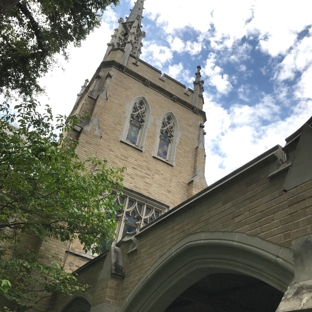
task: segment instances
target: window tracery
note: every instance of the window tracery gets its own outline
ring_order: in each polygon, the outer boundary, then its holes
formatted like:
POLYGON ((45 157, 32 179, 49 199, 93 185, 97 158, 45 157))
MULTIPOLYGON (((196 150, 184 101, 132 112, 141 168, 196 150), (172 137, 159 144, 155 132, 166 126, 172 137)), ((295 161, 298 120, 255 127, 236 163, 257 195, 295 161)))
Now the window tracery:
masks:
POLYGON ((156 219, 166 211, 166 207, 162 208, 156 207, 152 204, 144 202, 144 200, 135 199, 133 196, 128 196, 124 194, 116 197, 117 203, 124 206, 124 210, 119 213, 117 217, 119 222, 117 237, 117 240, 119 240, 127 233, 136 233, 143 227, 156 219))
POLYGON ((140 100, 136 102, 135 101, 130 118, 130 123, 126 140, 135 145, 137 145, 141 133, 141 129, 142 129, 146 120, 146 105, 144 101, 140 100))
POLYGON ((166 115, 163 120, 160 131, 159 143, 158 147, 157 156, 158 156, 166 160, 168 160, 170 152, 170 148, 172 144, 174 137, 174 121, 171 115, 166 115))

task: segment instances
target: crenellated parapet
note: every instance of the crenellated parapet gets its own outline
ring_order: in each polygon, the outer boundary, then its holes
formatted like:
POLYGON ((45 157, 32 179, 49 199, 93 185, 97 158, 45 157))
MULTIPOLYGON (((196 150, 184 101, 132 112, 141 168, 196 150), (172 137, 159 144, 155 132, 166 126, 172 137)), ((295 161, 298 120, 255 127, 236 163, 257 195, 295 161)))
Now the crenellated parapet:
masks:
POLYGON ((109 96, 108 87, 109 89, 109 84, 115 71, 122 72, 126 75, 131 77, 140 82, 145 86, 154 90, 161 94, 167 98, 191 111, 195 114, 201 115, 204 123, 206 120, 206 116, 203 110, 204 99, 202 93, 196 89, 197 84, 194 91, 183 84, 147 63, 139 59, 139 66, 136 65, 136 60, 132 55, 130 58, 127 67, 121 64, 122 52, 120 49, 115 49, 111 51, 107 61, 103 61, 87 86, 84 86, 83 91, 79 94, 80 98, 77 101, 74 109, 72 113, 81 114, 81 110, 84 102, 90 97, 95 99, 102 94, 107 100, 109 96))

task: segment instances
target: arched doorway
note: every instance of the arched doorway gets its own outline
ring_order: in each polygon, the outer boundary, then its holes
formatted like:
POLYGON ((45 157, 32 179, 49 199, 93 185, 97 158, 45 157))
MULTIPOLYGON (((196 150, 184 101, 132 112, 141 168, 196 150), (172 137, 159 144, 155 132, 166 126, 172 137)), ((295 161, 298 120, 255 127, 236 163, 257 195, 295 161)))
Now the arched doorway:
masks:
POLYGON ((91 307, 90 303, 84 298, 80 297, 76 297, 67 304, 65 308, 62 309, 62 312, 89 312, 91 307))
POLYGON ((196 283, 192 285, 174 300, 164 312, 234 312, 275 312, 282 298, 283 293, 270 285, 258 279, 246 275, 229 273, 214 273, 203 278, 196 283))
MULTIPOLYGON (((252 284, 268 296, 273 292, 272 307, 274 306, 273 300, 278 301, 286 290, 293 277, 292 253, 287 249, 258 238, 236 233, 207 232, 190 235, 171 248, 158 260, 152 266, 128 296, 120 311, 125 312, 174 312, 173 308, 175 303, 181 303, 183 294, 189 296, 190 292, 195 290, 195 294, 199 295, 204 291, 203 284, 209 284, 212 290, 215 282, 220 281, 219 288, 211 291, 210 295, 220 295, 223 301, 230 300, 230 292, 238 288, 241 295, 245 291, 241 298, 251 295, 250 285, 252 284), (233 289, 227 286, 227 280, 232 283, 233 289)), ((234 308, 226 310, 216 309, 211 311, 216 312, 239 311, 237 300, 236 304, 237 310, 234 308)), ((241 312, 249 312, 247 301, 241 312)), ((179 312, 186 311, 197 312, 193 308, 181 310, 181 306, 179 312)), ((202 298, 203 302, 208 298, 202 298)), ((210 311, 204 309, 198 311, 210 311)), ((269 311, 264 309, 259 311, 269 311)))

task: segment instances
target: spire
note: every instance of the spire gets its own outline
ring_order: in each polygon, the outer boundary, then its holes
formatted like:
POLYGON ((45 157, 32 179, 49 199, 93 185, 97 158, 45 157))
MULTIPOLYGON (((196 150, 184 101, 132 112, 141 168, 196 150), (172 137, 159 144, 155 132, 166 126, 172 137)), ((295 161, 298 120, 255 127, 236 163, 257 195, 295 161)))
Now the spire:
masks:
POLYGON ((139 18, 141 22, 141 20, 143 16, 142 15, 144 7, 143 8, 144 2, 144 0, 137 0, 135 3, 134 8, 132 9, 130 14, 126 22, 133 22, 138 18, 139 18))
POLYGON ((125 22, 123 18, 118 19, 119 25, 112 36, 111 42, 108 44, 108 48, 105 55, 104 60, 107 58, 111 50, 115 48, 120 48, 124 50, 124 56, 123 54, 122 64, 126 66, 128 62, 130 55, 134 56, 137 64, 141 53, 142 44, 142 40, 145 36, 145 32, 141 30, 142 26, 141 23, 143 10, 144 0, 137 0, 129 16, 125 22))

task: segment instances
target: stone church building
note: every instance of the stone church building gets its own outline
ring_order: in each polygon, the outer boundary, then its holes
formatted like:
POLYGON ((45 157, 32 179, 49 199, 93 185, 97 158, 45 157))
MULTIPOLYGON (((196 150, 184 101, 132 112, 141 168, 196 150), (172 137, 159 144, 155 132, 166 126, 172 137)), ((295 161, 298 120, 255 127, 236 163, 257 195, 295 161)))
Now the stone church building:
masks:
POLYGON ((103 60, 90 82, 86 81, 72 110, 72 114, 90 114, 90 120, 77 125, 70 134, 81 142, 76 150, 82 159, 92 155, 106 159, 111 166, 117 167, 126 166, 123 195, 116 199, 124 206, 124 211, 118 215, 119 222, 116 240, 109 251, 97 256, 85 254, 78 243, 67 244, 54 241, 43 244, 42 249, 62 251, 63 263, 66 270, 76 271, 81 279, 91 286, 87 293, 76 293, 72 298, 54 297, 48 311, 77 312, 205 312, 260 312, 312 311, 312 119, 287 138, 285 147, 277 145, 214 184, 207 187, 204 174, 205 164, 204 133, 205 113, 203 109, 203 81, 198 67, 195 75, 193 91, 139 58, 145 34, 141 25, 144 0, 137 0, 129 16, 125 20, 121 18, 109 44, 103 60))

